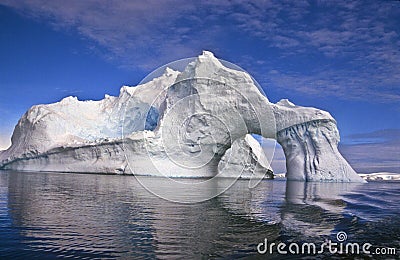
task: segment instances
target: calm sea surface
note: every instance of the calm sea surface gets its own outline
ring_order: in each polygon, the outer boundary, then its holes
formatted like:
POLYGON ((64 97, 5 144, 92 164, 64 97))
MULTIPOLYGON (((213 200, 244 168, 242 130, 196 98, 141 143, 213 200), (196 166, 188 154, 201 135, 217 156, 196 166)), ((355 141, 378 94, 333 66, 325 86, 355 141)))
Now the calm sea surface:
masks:
MULTIPOLYGON (((340 231, 346 232, 348 239, 344 242, 371 243, 373 248, 384 247, 397 248, 396 254, 381 258, 398 259, 400 246, 400 182, 371 182, 366 184, 318 183, 288 182, 280 180, 265 180, 251 190, 246 180, 238 181, 222 195, 201 203, 189 204, 174 203, 160 198, 147 191, 133 176, 118 176, 58 173, 39 173, 0 171, 0 259, 42 259, 65 258, 91 259, 96 258, 153 259, 262 258, 282 258, 278 253, 259 255, 256 246, 267 238, 268 243, 299 243, 306 242, 320 244, 329 239, 336 242, 336 234, 340 231)), ((160 179, 147 177, 156 187, 177 197, 194 196, 185 192, 181 193, 160 179)), ((313 257, 326 258, 332 256, 327 252, 313 257)), ((360 255, 360 259, 378 256, 360 255)), ((210 195, 215 187, 210 185, 210 195)), ((293 259, 300 257, 292 254, 293 259)), ((356 255, 346 255, 351 258, 356 255)))

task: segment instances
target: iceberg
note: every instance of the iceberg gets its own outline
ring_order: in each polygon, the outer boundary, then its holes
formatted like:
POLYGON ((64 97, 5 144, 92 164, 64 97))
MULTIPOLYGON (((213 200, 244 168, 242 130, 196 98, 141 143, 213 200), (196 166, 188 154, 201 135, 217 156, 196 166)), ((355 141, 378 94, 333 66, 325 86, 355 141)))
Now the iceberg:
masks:
POLYGON ((75 97, 68 97, 54 104, 34 106, 23 115, 14 129, 11 146, 0 154, 0 169, 39 171, 103 173, 145 175, 176 177, 216 177, 251 178, 255 176, 262 178, 272 178, 272 169, 259 144, 250 134, 254 134, 275 139, 283 147, 287 161, 287 171, 286 176, 288 180, 350 182, 359 182, 363 181, 342 156, 336 147, 340 139, 335 119, 327 112, 316 108, 296 106, 285 98, 275 104, 271 103, 250 75, 217 59, 211 52, 205 52, 189 63, 182 72, 167 68, 162 75, 135 87, 123 86, 118 97, 106 96, 100 101, 80 101, 75 97))

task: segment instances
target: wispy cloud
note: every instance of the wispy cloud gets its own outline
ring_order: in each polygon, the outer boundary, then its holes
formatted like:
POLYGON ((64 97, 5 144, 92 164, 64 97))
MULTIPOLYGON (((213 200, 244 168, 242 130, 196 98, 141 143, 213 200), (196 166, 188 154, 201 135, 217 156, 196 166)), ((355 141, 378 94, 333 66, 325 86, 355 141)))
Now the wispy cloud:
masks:
MULTIPOLYGON (((252 60, 242 60, 249 65, 250 70, 258 71, 259 82, 270 83, 284 91, 294 91, 311 96, 328 95, 340 98, 371 100, 371 95, 378 101, 398 102, 400 98, 400 21, 400 2, 396 1, 197 1, 172 0, 158 1, 120 1, 92 0, 84 1, 6 0, 1 3, 10 7, 26 16, 45 20, 58 30, 73 30, 92 42, 93 50, 107 59, 127 68, 134 66, 148 70, 174 60, 197 55, 203 49, 210 49, 217 53, 232 45, 238 44, 240 38, 252 38, 260 50, 260 56, 266 57, 273 52, 277 54, 275 59, 260 63, 260 57, 250 56, 252 60), (261 73, 275 70, 274 74, 261 73), (305 73, 304 63, 308 69, 305 73)), ((248 53, 240 53, 244 57, 249 57, 248 53)))
POLYGON ((386 130, 376 131, 371 133, 367 133, 352 135, 344 138, 344 143, 339 146, 341 151, 357 172, 365 173, 378 172, 395 172, 400 173, 400 129, 388 129, 386 130))
POLYGON ((312 75, 303 74, 298 72, 292 72, 273 70, 268 71, 267 73, 260 77, 260 81, 269 86, 279 87, 282 91, 290 93, 294 91, 304 95, 319 97, 335 97, 347 100, 362 100, 382 102, 391 102, 395 103, 400 101, 400 77, 397 75, 391 76, 386 73, 377 75, 362 71, 352 71, 341 69, 321 68, 315 70, 312 75), (399 78, 397 84, 395 78, 399 78))
POLYGON ((248 8, 243 8, 240 14, 234 14, 235 19, 240 23, 240 27, 252 35, 262 38, 272 47, 277 48, 290 65, 297 62, 290 58, 295 57, 317 63, 314 67, 304 62, 299 63, 308 65, 309 71, 292 69, 288 66, 282 70, 277 70, 271 66, 263 70, 273 72, 260 77, 260 81, 281 89, 285 91, 295 91, 306 95, 317 96, 333 96, 345 99, 356 99, 398 102, 400 98, 400 21, 396 17, 400 17, 400 2, 392 1, 326 1, 310 2, 296 1, 297 6, 290 6, 285 1, 278 3, 264 2, 260 4, 250 4, 248 8))
POLYGON ((158 58, 157 62, 163 62, 165 58, 178 57, 190 55, 188 45, 189 41, 184 35, 188 32, 181 26, 176 26, 176 15, 194 12, 195 5, 177 0, 155 1, 115 1, 111 2, 106 0, 70 1, 66 2, 57 0, 53 1, 35 0, 31 1, 5 1, 1 3, 17 10, 23 15, 37 19, 46 19, 56 30, 75 30, 86 38, 93 41, 93 50, 110 60, 118 60, 121 65, 125 66, 154 67, 155 58, 158 58), (97 48, 96 45, 104 48, 97 48))

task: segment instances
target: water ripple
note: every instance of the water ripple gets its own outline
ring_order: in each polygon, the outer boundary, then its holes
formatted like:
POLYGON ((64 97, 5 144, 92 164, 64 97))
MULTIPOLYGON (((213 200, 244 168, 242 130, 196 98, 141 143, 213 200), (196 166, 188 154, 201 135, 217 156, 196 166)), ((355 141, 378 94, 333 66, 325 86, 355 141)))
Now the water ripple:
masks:
MULTIPOLYGON (((55 258, 96 259, 133 258, 137 259, 160 258, 237 258, 257 255, 256 246, 266 238, 272 242, 306 241, 319 243, 327 239, 334 239, 337 231, 345 231, 352 241, 367 241, 376 245, 399 246, 400 222, 400 188, 398 183, 373 182, 367 184, 313 183, 274 181, 263 181, 254 189, 248 189, 248 181, 239 181, 230 189, 220 196, 205 202, 188 205, 172 203, 156 197, 147 191, 131 176, 118 176, 48 173, 10 172, 2 171, 0 177, 0 258, 24 259, 29 258, 51 259, 55 258)), ((154 178, 155 185, 164 183, 154 178)))

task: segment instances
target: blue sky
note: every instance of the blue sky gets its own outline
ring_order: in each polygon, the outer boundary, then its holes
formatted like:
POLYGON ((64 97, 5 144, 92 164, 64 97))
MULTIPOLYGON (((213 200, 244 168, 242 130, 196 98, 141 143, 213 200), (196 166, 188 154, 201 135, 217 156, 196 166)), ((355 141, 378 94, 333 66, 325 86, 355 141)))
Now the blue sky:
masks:
POLYGON ((20 116, 34 104, 55 102, 68 95, 73 95, 81 99, 101 99, 105 94, 118 95, 121 85, 135 85, 149 73, 161 65, 175 60, 199 55, 202 50, 210 50, 218 57, 236 64, 248 71, 260 84, 271 101, 276 102, 282 98, 287 98, 299 105, 317 107, 329 111, 337 119, 342 138, 341 148, 351 163, 364 170, 368 169, 400 171, 400 149, 398 143, 400 126, 400 1, 183 1, 179 0, 151 1, 57 1, 32 0, 28 1, 14 1, 2 0, 0 4, 0 148, 7 146, 12 131, 20 116))

